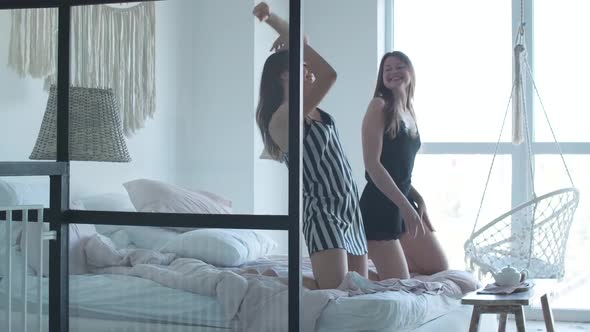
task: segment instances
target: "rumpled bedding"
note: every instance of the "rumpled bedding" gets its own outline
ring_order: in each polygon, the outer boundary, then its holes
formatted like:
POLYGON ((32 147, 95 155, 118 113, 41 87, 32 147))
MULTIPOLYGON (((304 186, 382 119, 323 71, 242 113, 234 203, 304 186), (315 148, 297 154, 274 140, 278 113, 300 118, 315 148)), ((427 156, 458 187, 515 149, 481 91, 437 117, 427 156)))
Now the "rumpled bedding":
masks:
MULTIPOLYGON (((288 264, 286 256, 272 256, 254 261, 237 268, 220 268, 196 259, 186 258, 179 258, 152 250, 140 249, 113 249, 88 241, 89 245, 85 248, 88 261, 94 264, 91 268, 92 273, 101 274, 120 274, 148 279, 168 287, 198 294, 216 297, 224 309, 227 319, 237 321, 238 330, 245 331, 269 332, 288 331, 288 289, 286 282, 288 264)), ((405 280, 393 279, 377 282, 366 279, 354 272, 349 272, 342 283, 337 289, 325 290, 302 290, 302 330, 315 332, 318 319, 329 302, 339 298, 393 291, 421 294, 427 293, 444 295, 458 299, 465 293, 477 289, 478 284, 468 272, 449 270, 430 276, 416 276, 405 280)), ((311 277, 311 267, 308 260, 304 260, 302 275, 311 277)))

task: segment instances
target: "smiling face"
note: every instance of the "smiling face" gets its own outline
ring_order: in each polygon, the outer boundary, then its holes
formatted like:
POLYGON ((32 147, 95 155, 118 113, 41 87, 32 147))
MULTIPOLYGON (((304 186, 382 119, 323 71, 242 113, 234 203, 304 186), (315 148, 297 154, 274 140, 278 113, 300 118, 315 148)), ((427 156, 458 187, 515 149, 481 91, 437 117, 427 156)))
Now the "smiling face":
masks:
POLYGON ((394 96, 405 95, 408 101, 412 101, 415 88, 416 80, 414 68, 411 61, 407 55, 399 51, 394 51, 384 55, 381 60, 378 74, 376 87, 374 97, 382 97, 391 102, 390 98, 394 96))
POLYGON ((405 90, 412 81, 412 76, 411 71, 408 64, 407 64, 398 57, 393 55, 387 57, 383 63, 383 72, 381 78, 385 87, 390 90, 405 90))

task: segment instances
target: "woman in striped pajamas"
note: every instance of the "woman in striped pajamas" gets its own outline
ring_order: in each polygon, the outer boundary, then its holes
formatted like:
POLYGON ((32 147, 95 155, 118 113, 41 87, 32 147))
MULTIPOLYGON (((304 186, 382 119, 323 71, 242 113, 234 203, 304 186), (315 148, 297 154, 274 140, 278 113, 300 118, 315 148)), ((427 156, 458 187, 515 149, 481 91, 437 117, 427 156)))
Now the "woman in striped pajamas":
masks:
MULTIPOLYGON (((348 271, 354 271, 367 278, 367 246, 358 199, 358 192, 350 166, 342 148, 333 118, 327 113, 317 107, 336 80, 336 72, 305 40, 304 45, 304 59, 303 106, 305 131, 303 141, 303 232, 311 259, 314 276, 319 287, 323 289, 338 287, 348 271)), ((289 54, 285 47, 288 43, 288 24, 272 12, 266 3, 263 2, 256 6, 253 13, 260 21, 264 21, 277 31, 280 36, 273 46, 274 53, 266 60, 261 78, 260 95, 257 111, 257 121, 267 153, 274 159, 288 164, 288 108, 289 54)))

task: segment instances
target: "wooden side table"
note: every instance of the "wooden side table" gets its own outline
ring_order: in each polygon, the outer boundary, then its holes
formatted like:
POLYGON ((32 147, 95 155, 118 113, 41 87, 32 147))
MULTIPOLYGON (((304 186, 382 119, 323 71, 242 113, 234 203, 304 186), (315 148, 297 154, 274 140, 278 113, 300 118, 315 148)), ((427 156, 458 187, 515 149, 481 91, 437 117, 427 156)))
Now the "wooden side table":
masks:
POLYGON ((462 299, 462 304, 473 305, 473 311, 469 328, 469 332, 477 332, 479 327, 480 314, 499 314, 499 323, 498 332, 505 332, 507 317, 508 314, 514 314, 516 323, 517 331, 522 332, 526 331, 526 327, 524 311, 524 306, 527 306, 535 302, 535 300, 540 299, 546 328, 548 332, 554 332, 554 323, 552 314, 548 300, 548 290, 546 286, 548 283, 543 280, 535 280, 535 286, 531 289, 525 292, 520 292, 507 295, 477 294, 477 291, 466 294, 462 299))

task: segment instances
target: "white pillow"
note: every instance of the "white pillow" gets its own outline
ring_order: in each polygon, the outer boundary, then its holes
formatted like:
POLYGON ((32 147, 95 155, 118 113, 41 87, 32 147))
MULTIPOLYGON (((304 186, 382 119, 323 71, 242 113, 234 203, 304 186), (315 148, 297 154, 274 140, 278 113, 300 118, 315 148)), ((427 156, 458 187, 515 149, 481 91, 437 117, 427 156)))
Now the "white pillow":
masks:
POLYGON ((250 261, 255 260, 270 253, 276 247, 276 243, 266 236, 255 231, 251 230, 215 229, 199 229, 181 234, 171 240, 160 250, 165 253, 175 253, 178 257, 193 258, 198 259, 213 265, 229 267, 238 266, 250 261))
MULTIPOLYGON (((108 236, 112 241, 118 250, 119 249, 123 249, 134 248, 127 232, 125 229, 122 229, 115 232, 114 232, 108 236)), ((101 234, 98 231, 98 226, 100 225, 95 225, 97 228, 97 233, 101 234)))
MULTIPOLYGON (((96 233, 95 225, 77 224, 71 224, 69 227, 69 270, 70 275, 80 274, 84 274, 88 272, 84 248, 88 239, 96 233)), ((28 264, 38 275, 40 270, 41 265, 39 253, 40 249, 40 243, 39 241, 41 229, 37 223, 27 223, 28 236, 28 252, 27 254, 28 264)), ((43 277, 49 275, 49 245, 48 241, 44 241, 43 273, 43 277)), ((24 249, 26 245, 25 241, 24 232, 22 232, 19 241, 20 251, 24 253, 24 249)), ((49 231, 49 224, 44 222, 43 231, 49 231)), ((79 206, 73 205, 72 209, 83 209, 79 206)))
MULTIPOLYGON (((123 230, 126 231, 129 238, 130 242, 134 244, 136 248, 157 250, 161 249, 167 242, 180 235, 176 232, 165 228, 144 226, 129 226, 123 230)), ((114 234, 110 236, 112 238, 114 234)))
POLYGON ((17 194, 13 186, 12 186, 8 183, 0 179, 0 206, 13 206, 18 204, 18 201, 17 194))
POLYGON ((133 204, 136 210, 141 212, 187 213, 210 214, 231 214, 231 201, 209 192, 203 191, 192 191, 170 184, 158 181, 145 179, 139 179, 122 184, 126 189, 133 204))
MULTIPOLYGON (((135 209, 129 197, 126 193, 107 193, 88 196, 77 199, 71 204, 82 205, 83 209, 97 211, 112 211, 133 212, 135 209)), ((124 229, 125 226, 109 225, 96 225, 96 229, 98 233, 109 235, 120 230, 124 229)), ((73 205, 71 209, 75 209, 73 205)))
MULTIPOLYGON (((11 225, 11 245, 15 245, 19 242, 18 241, 22 228, 22 222, 18 221, 13 221, 11 225)), ((4 221, 5 215, 3 210, 3 214, 0 218, 0 246, 4 247, 5 246, 5 242, 7 229, 7 223, 8 222, 4 221)))
MULTIPOLYGON (((0 180, 0 207, 4 206, 27 205, 42 205, 45 207, 49 207, 49 185, 47 181, 41 182, 37 180, 30 182, 19 182, 18 179, 11 178, 10 180, 0 180)), ((14 222, 12 229, 12 236, 11 243, 14 245, 18 244, 19 238, 22 228, 22 222, 14 222)), ((4 223, 0 223, 0 239, 4 240, 5 236, 5 227, 4 223)))
POLYGON ((136 211, 129 197, 126 193, 106 193, 104 194, 95 195, 83 197, 78 200, 82 202, 85 209, 89 210, 102 211, 124 211, 122 212, 136 211))
MULTIPOLYGON (((12 248, 12 271, 18 271, 17 275, 21 274, 24 267, 24 256, 20 252, 18 246, 14 245, 12 248)), ((6 262, 8 258, 8 252, 6 246, 2 245, 0 248, 0 279, 7 274, 6 266, 6 262)), ((34 271, 29 267, 27 265, 27 275, 34 275, 34 271)))
POLYGON ((85 248, 87 255, 87 264, 92 267, 96 267, 119 266, 124 259, 123 253, 117 249, 114 243, 107 237, 100 234, 96 234, 88 239, 85 248))
POLYGON ((50 189, 48 180, 42 180, 37 179, 28 181, 18 178, 1 180, 2 184, 0 184, 0 205, 2 205, 2 201, 6 200, 7 194, 12 200, 16 200, 10 205, 42 205, 47 208, 49 207, 49 197, 50 189))

